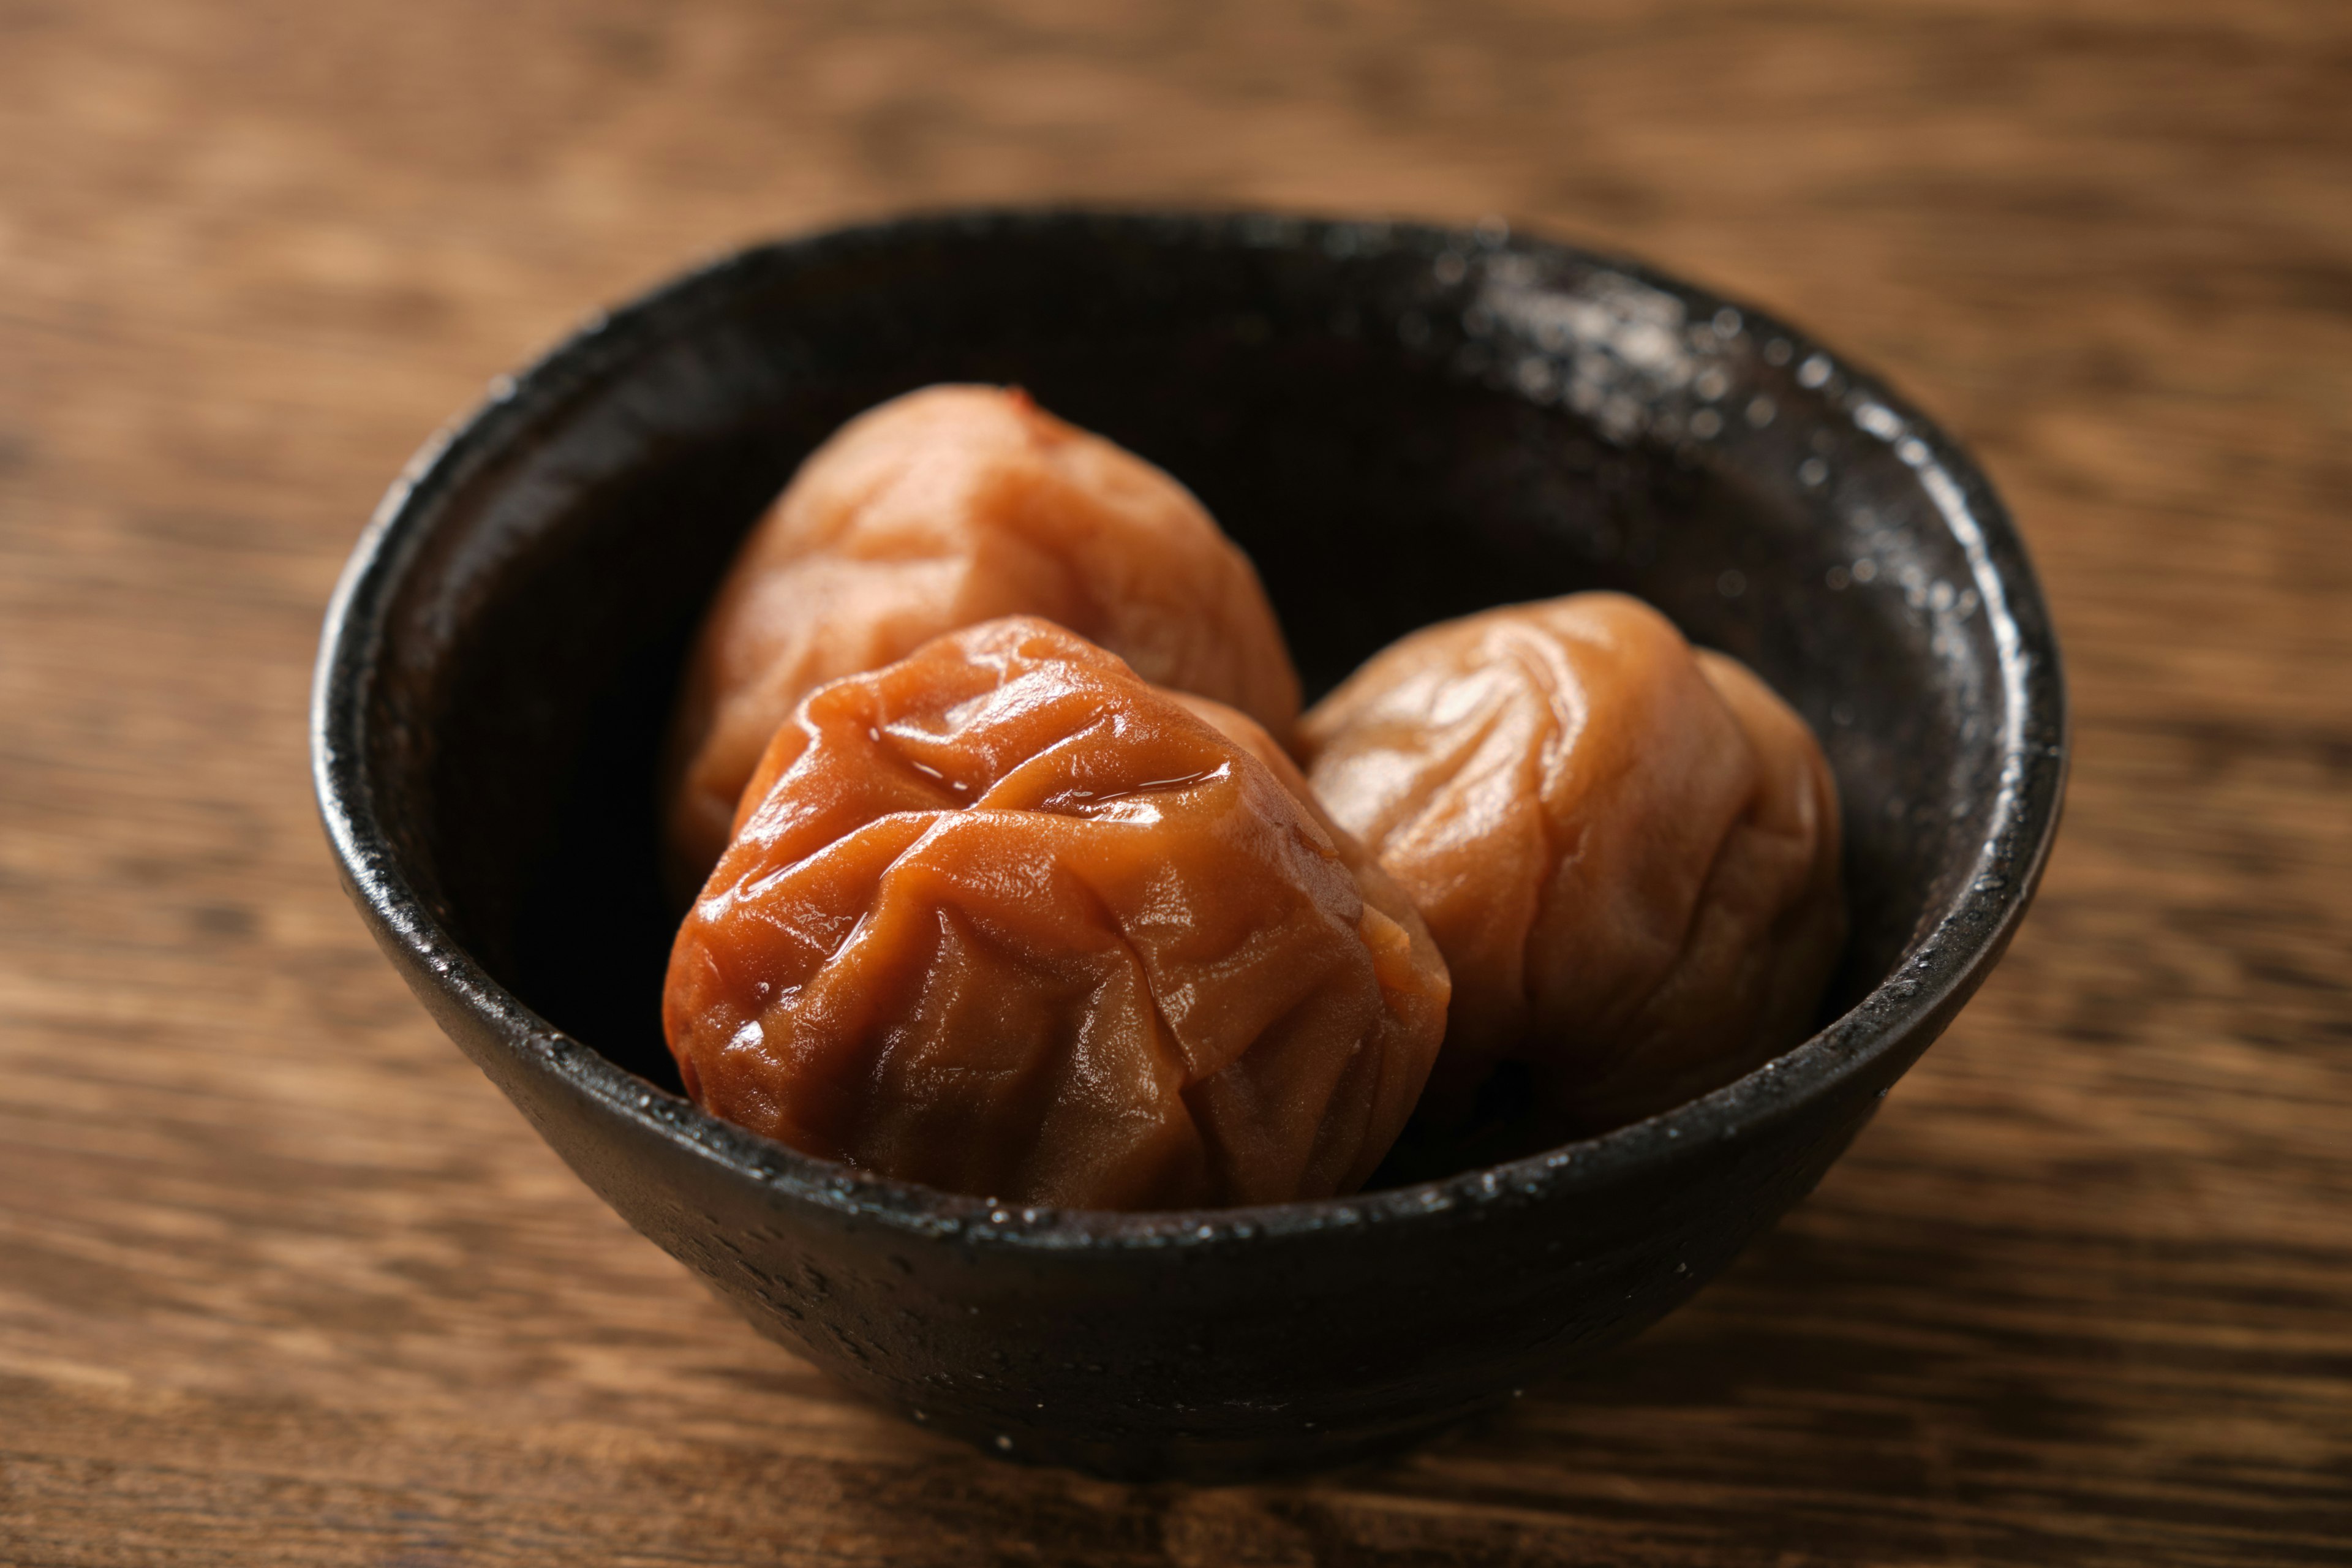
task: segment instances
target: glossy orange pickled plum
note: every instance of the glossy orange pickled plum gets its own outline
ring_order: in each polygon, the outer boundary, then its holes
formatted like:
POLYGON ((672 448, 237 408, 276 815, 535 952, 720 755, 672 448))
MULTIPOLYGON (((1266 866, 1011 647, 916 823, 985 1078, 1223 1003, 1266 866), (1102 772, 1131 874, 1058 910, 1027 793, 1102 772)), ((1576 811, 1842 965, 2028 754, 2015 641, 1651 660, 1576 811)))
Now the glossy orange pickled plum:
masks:
POLYGON ((1491 611, 1420 630, 1378 654, 1302 720, 1300 736, 1313 788, 1339 826, 1360 837, 1413 900, 1447 960, 1454 987, 1447 1039, 1431 1086, 1433 1116, 1459 1116, 1477 1085, 1503 1061, 1524 1062, 1554 1111, 1588 1129, 1635 1121, 1728 1081, 1805 1037, 1844 939, 1834 779, 1806 724, 1738 660, 1691 647, 1663 615, 1626 595, 1597 593, 1491 611))
POLYGON ((1136 1209, 1279 1202, 1351 1191, 1373 1170, 1412 1113, 1442 1037, 1448 986, 1442 959, 1412 907, 1373 867, 1364 873, 1269 761, 1280 752, 1245 717, 1224 714, 1238 741, 1082 637, 1034 617, 1008 617, 936 639, 899 662, 819 688, 776 732, 744 797, 739 828, 677 934, 665 993, 665 1030, 690 1094, 709 1110, 817 1156, 952 1191, 1055 1206, 1136 1209))
POLYGON ((911 393, 854 418, 811 457, 743 546, 709 613, 688 666, 671 735, 665 808, 672 878, 685 892, 717 861, 742 791, 771 736, 805 694, 829 679, 889 664, 940 634, 1009 614, 1040 615, 1105 647, 1150 681, 1225 701, 1284 736, 1298 712, 1298 684, 1275 617, 1251 564, 1181 485, 1149 462, 1046 414, 1017 389, 946 384, 911 393))

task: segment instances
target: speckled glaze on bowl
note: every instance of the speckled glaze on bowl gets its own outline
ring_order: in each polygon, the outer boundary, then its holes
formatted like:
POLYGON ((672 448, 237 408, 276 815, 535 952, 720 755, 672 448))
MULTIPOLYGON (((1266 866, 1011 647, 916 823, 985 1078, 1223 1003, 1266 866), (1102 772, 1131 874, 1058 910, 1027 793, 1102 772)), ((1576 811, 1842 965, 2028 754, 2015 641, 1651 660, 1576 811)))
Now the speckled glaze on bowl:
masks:
POLYGON ((2063 683, 2041 593, 1999 500, 1958 447, 1873 378, 1791 329, 1636 264, 1479 229, 1264 215, 1034 212, 936 215, 760 247, 701 269, 583 329, 420 454, 362 537, 329 615, 315 689, 312 757, 323 816, 354 902, 432 1015, 593 1189, 768 1333, 899 1411, 1003 1454, 1128 1477, 1229 1478, 1356 1458, 1453 1423, 1622 1341, 1682 1302, 1806 1192, 1986 975, 2026 908, 2056 826, 2064 769, 2063 683), (1416 1182, 1409 1157, 1355 1198, 1254 1209, 1139 1215, 1013 1209, 831 1166, 712 1119, 680 1097, 657 1027, 662 970, 675 916, 658 892, 652 796, 656 744, 687 638, 735 542, 804 454, 850 414, 940 379, 1021 383, 1055 412, 1127 444, 1188 482, 1258 563, 1313 692, 1405 629, 1475 608, 1601 585, 1633 590, 1768 676, 1820 732, 1843 787, 1853 939, 1815 1037, 1759 1071, 1662 1117, 1511 1163, 1416 1182))

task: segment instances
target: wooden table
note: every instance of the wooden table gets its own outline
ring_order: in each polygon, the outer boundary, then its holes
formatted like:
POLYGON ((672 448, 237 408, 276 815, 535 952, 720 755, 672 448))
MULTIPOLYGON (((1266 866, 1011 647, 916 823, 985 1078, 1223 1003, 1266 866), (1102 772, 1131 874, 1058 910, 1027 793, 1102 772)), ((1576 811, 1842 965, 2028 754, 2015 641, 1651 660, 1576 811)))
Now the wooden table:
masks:
POLYGON ((2339 1563, 2352 1554, 2352 13, 2338 0, 1667 0, 1667 4, 812 5, 0 0, 0 1563, 2339 1563), (1812 1200, 1698 1300, 1612 1363, 1397 1463, 1263 1489, 1122 1487, 988 1461, 865 1407, 750 1331, 591 1197, 422 1016, 345 909, 313 818, 301 730, 323 600, 373 500, 431 427, 589 310, 747 237, 923 203, 1049 196, 1288 204, 1515 220, 1643 253, 1803 321, 1885 370, 1975 446, 2019 512, 2065 635, 2079 718, 2070 816, 2040 903, 2002 970, 1812 1200))

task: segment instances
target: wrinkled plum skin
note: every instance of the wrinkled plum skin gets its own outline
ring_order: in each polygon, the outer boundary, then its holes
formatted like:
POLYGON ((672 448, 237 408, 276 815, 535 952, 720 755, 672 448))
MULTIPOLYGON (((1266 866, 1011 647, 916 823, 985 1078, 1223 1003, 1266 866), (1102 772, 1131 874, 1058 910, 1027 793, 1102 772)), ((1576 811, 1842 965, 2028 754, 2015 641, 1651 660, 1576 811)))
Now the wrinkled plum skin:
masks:
POLYGON ((1181 703, 1084 639, 1044 620, 1013 616, 936 639, 900 662, 818 689, 776 732, 743 798, 738 830, 677 935, 665 992, 665 1030, 689 1091, 708 1110, 812 1154, 953 1191, 1054 1206, 1134 1209, 1282 1202, 1353 1190, 1376 1166, 1413 1110, 1444 1030, 1448 982, 1428 931, 1392 884, 1323 826, 1271 739, 1241 714, 1181 703))
POLYGON ((810 457, 740 550, 708 615, 687 668, 668 745, 664 804, 669 878, 681 897, 699 883, 726 844, 728 824, 766 742, 803 696, 827 680, 887 665, 940 635, 1005 615, 1045 617, 1109 649, 1149 681, 1232 704, 1286 739, 1299 708, 1299 686, 1276 618, 1252 566, 1181 484, 1141 458, 1044 413, 1017 389, 942 384, 903 395, 852 420, 810 457))
POLYGON ((1551 1113, 1588 1131, 1636 1121, 1729 1081, 1804 1038, 1844 937, 1836 786, 1811 731, 1759 678, 1727 656, 1692 649, 1663 615, 1623 595, 1595 593, 1478 614, 1412 633, 1376 656, 1303 719, 1298 736, 1314 791, 1338 824, 1370 847, 1422 911, 1448 963, 1454 986, 1447 1040, 1432 1080, 1427 1113, 1437 1123, 1465 1113, 1475 1089, 1503 1061, 1525 1062, 1551 1113))

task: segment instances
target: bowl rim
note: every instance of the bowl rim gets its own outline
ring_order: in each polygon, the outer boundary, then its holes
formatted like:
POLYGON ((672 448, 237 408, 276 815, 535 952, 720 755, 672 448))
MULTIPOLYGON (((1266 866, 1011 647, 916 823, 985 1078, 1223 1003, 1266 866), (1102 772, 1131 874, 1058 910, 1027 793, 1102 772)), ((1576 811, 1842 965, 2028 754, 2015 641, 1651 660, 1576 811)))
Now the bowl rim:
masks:
POLYGON ((1318 216, 1245 207, 1159 208, 1050 205, 931 209, 755 243, 689 268, 608 311, 596 311, 519 373, 493 378, 482 401, 431 435, 390 486, 360 536, 329 603, 314 671, 309 724, 312 779, 323 825, 348 889, 388 951, 485 1025, 523 1068, 775 1195, 919 1237, 1054 1250, 1212 1246, 1395 1224, 1601 1189, 1678 1150, 1755 1130, 1796 1113, 1924 1028, 1939 1027, 1996 963, 2032 899, 2058 826, 2068 764, 2068 710, 2059 648, 2037 579, 2005 505, 1964 447, 1880 378, 1775 316, 1626 257, 1520 233, 1493 216, 1468 226, 1387 217, 1318 216), (404 874, 371 777, 367 702, 390 606, 441 501, 516 439, 671 333, 724 309, 736 289, 835 252, 911 240, 1066 237, 1073 227, 1122 239, 1262 248, 1319 246, 1339 255, 1396 248, 1508 251, 1615 272, 1680 299, 1690 311, 1790 343, 1790 364, 1820 361, 1853 429, 1895 450, 1964 553, 1993 638, 2007 716, 1999 737, 2000 781, 1973 865, 1940 910, 1922 921, 1889 973, 1822 1030, 1737 1080, 1639 1122, 1511 1162, 1380 1191, 1274 1205, 1172 1211, 1060 1210, 955 1194, 823 1161, 719 1119, 635 1075, 542 1019, 451 938, 404 874))

